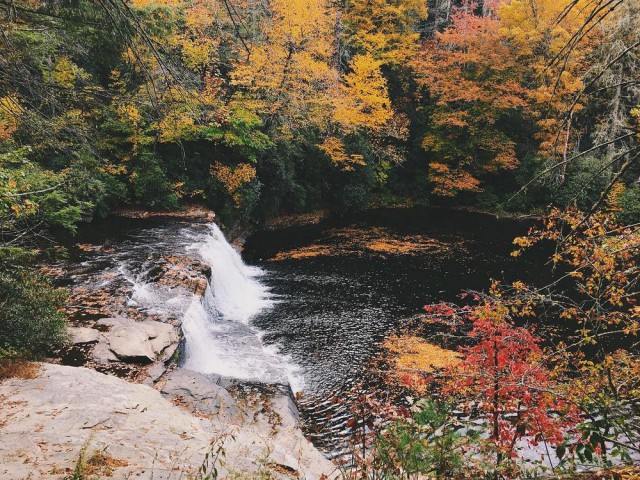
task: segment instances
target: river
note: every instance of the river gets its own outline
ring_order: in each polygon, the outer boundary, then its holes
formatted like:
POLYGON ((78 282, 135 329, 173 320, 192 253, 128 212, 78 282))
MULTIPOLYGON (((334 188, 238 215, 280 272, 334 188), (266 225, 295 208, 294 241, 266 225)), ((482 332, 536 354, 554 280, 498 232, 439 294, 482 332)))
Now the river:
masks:
MULTIPOLYGON (((101 246, 97 248, 74 249, 65 266, 68 284, 78 288, 124 292, 124 308, 134 308, 169 320, 179 318, 186 338, 182 366, 204 373, 234 377, 248 384, 265 383, 288 384, 299 394, 301 411, 310 438, 330 455, 338 455, 348 413, 334 398, 355 385, 371 380, 366 366, 380 352, 380 342, 419 315, 424 304, 442 300, 455 301, 464 289, 487 289, 491 278, 507 281, 535 279, 539 274, 539 263, 509 256, 513 238, 526 232, 529 224, 475 213, 425 208, 377 210, 313 225, 253 233, 247 240, 242 256, 232 249, 217 226, 158 219, 143 221, 117 219, 95 224, 80 234, 80 241, 101 246), (158 263, 172 254, 196 257, 212 267, 211 283, 202 299, 188 292, 155 284, 153 280, 158 263)), ((90 322, 93 317, 78 313, 74 322, 90 322)))
POLYGON ((346 406, 335 402, 335 397, 344 397, 346 391, 371 378, 369 363, 379 352, 380 343, 391 333, 399 330, 420 314, 425 304, 440 301, 456 301, 464 289, 487 290, 491 279, 532 281, 540 277, 540 263, 527 258, 510 256, 513 238, 526 232, 531 223, 460 211, 418 208, 414 209, 382 209, 315 225, 254 234, 247 240, 243 254, 249 263, 259 266, 265 273, 262 280, 279 301, 251 321, 263 332, 263 343, 278 347, 298 369, 304 383, 304 395, 299 401, 309 436, 321 447, 336 454, 335 439, 344 436, 349 415, 346 406))

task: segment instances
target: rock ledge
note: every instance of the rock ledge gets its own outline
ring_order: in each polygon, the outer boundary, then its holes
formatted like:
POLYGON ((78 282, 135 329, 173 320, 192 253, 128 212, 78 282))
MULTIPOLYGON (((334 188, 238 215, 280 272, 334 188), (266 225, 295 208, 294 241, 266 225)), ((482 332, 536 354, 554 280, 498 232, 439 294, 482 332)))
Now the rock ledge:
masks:
MULTIPOLYGON (((199 468, 216 438, 225 438, 226 465, 220 469, 221 479, 238 472, 249 478, 256 478, 268 471, 272 478, 295 478, 318 479, 334 475, 335 467, 304 438, 286 403, 275 400, 267 409, 263 402, 251 412, 251 406, 243 407, 242 415, 235 405, 226 415, 218 415, 215 408, 209 411, 210 415, 194 415, 149 386, 132 383, 85 368, 42 364, 37 379, 11 379, 0 382, 0 397, 3 407, 0 412, 0 479, 61 479, 72 471, 83 448, 86 456, 97 453, 111 459, 111 470, 99 478, 185 479, 199 468), (274 424, 273 417, 281 419, 274 424)), ((190 389, 191 397, 210 403, 213 398, 219 405, 226 392, 206 383, 203 379, 187 371, 176 373, 175 385, 190 389)))

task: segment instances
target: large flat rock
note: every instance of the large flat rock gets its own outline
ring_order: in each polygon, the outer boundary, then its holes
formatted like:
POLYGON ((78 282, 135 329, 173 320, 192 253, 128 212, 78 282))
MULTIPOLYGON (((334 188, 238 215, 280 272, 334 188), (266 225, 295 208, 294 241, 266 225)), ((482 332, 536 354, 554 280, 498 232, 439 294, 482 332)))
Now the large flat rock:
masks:
MULTIPOLYGON (((38 379, 9 379, 0 383, 0 478, 9 480, 26 478, 37 479, 62 478, 73 469, 80 453, 84 449, 86 459, 98 451, 112 460, 111 478, 172 479, 187 478, 201 465, 215 438, 225 438, 226 465, 220 469, 221 478, 230 477, 232 472, 241 472, 248 478, 263 478, 259 472, 268 470, 272 478, 295 478, 318 479, 324 474, 331 475, 335 468, 302 435, 285 402, 274 405, 275 411, 282 421, 274 426, 272 415, 256 416, 247 411, 243 418, 252 418, 250 422, 215 415, 199 416, 174 403, 149 386, 134 384, 84 368, 42 364, 38 379)), ((204 386, 197 395, 207 396, 215 390, 204 386)), ((192 392, 193 384, 185 388, 192 392)))
POLYGON ((116 327, 106 335, 109 343, 110 350, 121 360, 144 361, 153 362, 156 357, 156 353, 150 340, 146 332, 142 329, 134 325, 128 326, 116 327))

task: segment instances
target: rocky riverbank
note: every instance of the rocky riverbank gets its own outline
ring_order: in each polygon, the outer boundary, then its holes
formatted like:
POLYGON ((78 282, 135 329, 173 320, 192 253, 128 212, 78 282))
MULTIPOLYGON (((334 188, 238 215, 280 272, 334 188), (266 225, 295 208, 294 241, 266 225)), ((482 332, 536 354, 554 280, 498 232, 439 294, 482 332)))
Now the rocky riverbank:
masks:
MULTIPOLYGON (((106 244, 80 243, 73 246, 75 260, 43 269, 58 282, 69 287, 69 347, 39 367, 35 378, 11 378, 0 382, 0 437, 0 479, 63 478, 81 467, 87 478, 198 478, 203 469, 217 468, 221 478, 294 478, 317 479, 331 476, 336 468, 303 436, 295 403, 288 385, 248 385, 220 375, 203 375, 180 367, 184 348, 182 322, 188 302, 201 301, 211 282, 211 268, 187 250, 182 230, 144 231, 156 237, 146 239, 144 245, 110 242, 106 244), (149 308, 148 298, 163 308, 149 308)), ((190 221, 195 232, 213 215, 190 221)))
MULTIPOLYGON (((134 299, 135 284, 119 279, 89 283, 78 281, 78 277, 86 276, 85 272, 73 273, 58 271, 58 280, 67 278, 73 285, 67 311, 69 322, 70 346, 59 354, 62 363, 74 366, 84 366, 105 373, 117 375, 139 383, 157 380, 172 363, 182 342, 181 315, 160 314, 140 306, 134 299)), ((174 255, 153 259, 153 265, 146 274, 148 283, 170 291, 180 291, 202 297, 206 290, 211 272, 209 267, 200 261, 181 255, 174 255)), ((80 245, 86 251, 98 249, 102 252, 103 247, 80 245)))
POLYGON ((294 407, 289 397, 257 395, 235 401, 222 387, 195 373, 179 369, 172 372, 159 390, 81 367, 41 364, 34 379, 9 379, 0 383, 0 398, 3 406, 0 410, 0 479, 61 479, 77 470, 85 473, 85 478, 110 478, 177 479, 200 478, 203 465, 207 472, 217 467, 220 478, 299 478, 312 479, 329 478, 336 468, 305 439, 298 425, 294 407))

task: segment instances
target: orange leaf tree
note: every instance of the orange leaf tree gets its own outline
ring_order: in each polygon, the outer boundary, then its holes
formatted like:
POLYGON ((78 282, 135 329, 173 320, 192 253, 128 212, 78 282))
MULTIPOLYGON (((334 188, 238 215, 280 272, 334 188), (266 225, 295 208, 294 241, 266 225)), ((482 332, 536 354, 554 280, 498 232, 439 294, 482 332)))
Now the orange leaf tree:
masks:
POLYGON ((427 88, 434 101, 430 114, 430 123, 421 145, 430 154, 429 173, 436 195, 452 196, 464 191, 480 191, 481 179, 485 174, 515 167, 518 163, 515 150, 515 143, 508 134, 507 122, 520 121, 519 117, 526 106, 525 91, 519 81, 524 71, 501 33, 499 20, 493 16, 479 17, 465 11, 460 11, 454 16, 452 25, 433 40, 427 43, 417 59, 418 82, 427 88))
MULTIPOLYGON (((424 87, 433 101, 427 107, 430 123, 421 145, 429 154, 429 170, 434 193, 443 196, 452 196, 465 191, 481 191, 483 178, 497 171, 514 169, 519 163, 518 146, 519 132, 529 132, 525 142, 529 153, 539 154, 555 162, 566 158, 576 142, 569 115, 581 111, 582 104, 573 100, 583 86, 581 78, 585 71, 585 58, 590 51, 595 34, 579 36, 570 52, 565 51, 566 44, 579 31, 584 19, 584 1, 546 1, 539 2, 484 2, 482 9, 474 2, 466 2, 453 14, 450 26, 425 45, 415 60, 418 83, 424 87)), ((564 168, 559 168, 560 176, 564 176, 564 168)))

